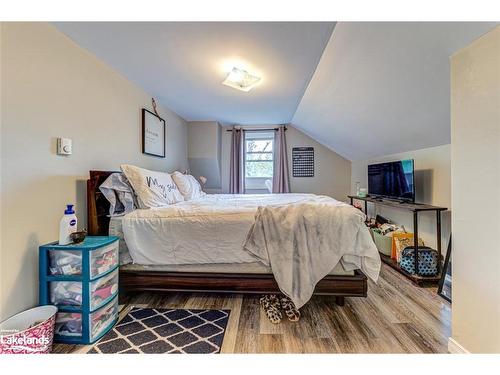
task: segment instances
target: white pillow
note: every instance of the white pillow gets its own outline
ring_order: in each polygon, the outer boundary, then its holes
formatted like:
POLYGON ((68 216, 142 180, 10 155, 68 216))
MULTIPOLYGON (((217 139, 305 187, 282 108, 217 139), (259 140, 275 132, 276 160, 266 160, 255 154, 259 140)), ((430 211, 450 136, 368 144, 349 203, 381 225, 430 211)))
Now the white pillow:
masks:
POLYGON ((183 201, 184 200, 176 185, 172 179, 170 174, 162 172, 153 171, 141 168, 131 165, 121 165, 120 167, 123 172, 132 186, 138 198, 138 203, 141 208, 159 207, 183 201))
POLYGON ((183 196, 186 201, 202 197, 207 194, 202 191, 201 185, 199 183, 196 178, 191 175, 180 173, 182 172, 175 171, 172 175, 173 179, 183 196))

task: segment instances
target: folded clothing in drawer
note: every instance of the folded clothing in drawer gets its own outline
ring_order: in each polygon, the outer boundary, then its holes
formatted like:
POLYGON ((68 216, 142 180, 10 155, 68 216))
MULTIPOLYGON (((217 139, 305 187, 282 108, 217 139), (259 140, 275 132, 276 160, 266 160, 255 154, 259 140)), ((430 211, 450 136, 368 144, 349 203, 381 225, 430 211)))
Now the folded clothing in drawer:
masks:
POLYGON ((70 313, 60 312, 56 314, 55 330, 55 334, 63 336, 82 336, 82 314, 78 313, 70 313))
POLYGON ((116 241, 109 245, 91 252, 90 259, 90 271, 91 279, 105 272, 114 267, 118 264, 118 241, 116 241))
POLYGON ((95 281, 90 284, 90 294, 91 298, 90 305, 90 309, 93 310, 97 308, 111 298, 111 296, 115 295, 118 290, 118 270, 115 270, 114 272, 95 281))
POLYGON ((90 337, 92 342, 96 338, 118 317, 118 299, 116 296, 112 301, 102 308, 98 310, 90 315, 91 333, 90 337))
POLYGON ((82 302, 82 282, 56 281, 54 282, 50 282, 50 302, 55 305, 77 306, 81 306, 82 302))

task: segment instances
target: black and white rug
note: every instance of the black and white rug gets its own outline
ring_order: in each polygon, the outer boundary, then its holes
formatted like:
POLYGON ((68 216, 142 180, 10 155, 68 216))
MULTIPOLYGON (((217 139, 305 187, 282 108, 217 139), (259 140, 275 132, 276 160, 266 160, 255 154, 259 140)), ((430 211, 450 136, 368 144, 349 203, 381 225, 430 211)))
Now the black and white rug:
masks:
POLYGON ((180 353, 207 353, 219 353, 221 348, 229 316, 230 310, 164 309, 139 308, 134 307, 122 320, 97 343, 92 347, 88 353, 180 353))

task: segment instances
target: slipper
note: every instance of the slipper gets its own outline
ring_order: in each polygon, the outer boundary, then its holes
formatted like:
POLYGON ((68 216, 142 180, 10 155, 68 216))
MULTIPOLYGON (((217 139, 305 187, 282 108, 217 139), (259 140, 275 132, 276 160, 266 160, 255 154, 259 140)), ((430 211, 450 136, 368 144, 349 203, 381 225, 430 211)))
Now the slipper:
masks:
POLYGON ((265 295, 260 298, 259 302, 267 317, 271 323, 276 324, 280 323, 282 319, 282 314, 280 310, 280 301, 276 295, 265 295))
POLYGON ((300 311, 296 308, 294 304, 288 297, 284 296, 281 296, 283 297, 280 297, 280 305, 281 307, 284 311, 289 320, 293 322, 299 321, 301 314, 300 316, 300 311))

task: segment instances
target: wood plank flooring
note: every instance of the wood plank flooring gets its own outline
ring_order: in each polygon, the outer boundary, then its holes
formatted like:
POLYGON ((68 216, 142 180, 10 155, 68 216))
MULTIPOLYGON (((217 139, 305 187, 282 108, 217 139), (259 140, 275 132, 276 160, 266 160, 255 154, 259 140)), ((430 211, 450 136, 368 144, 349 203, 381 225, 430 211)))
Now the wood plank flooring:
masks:
MULTIPOLYGON (((285 319, 278 325, 272 325, 261 311, 258 301, 258 296, 233 294, 233 295, 194 293, 142 293, 125 296, 122 300, 120 316, 125 316, 132 306, 166 308, 230 309, 231 313, 222 348, 222 353, 447 353, 447 340, 450 335, 451 315, 451 305, 436 294, 436 290, 416 287, 410 281, 387 266, 383 265, 378 283, 369 282, 368 298, 346 298, 345 306, 341 307, 334 304, 334 298, 325 296, 314 296, 310 302, 301 309, 302 317, 298 323, 292 323, 285 319)), ((81 346, 57 344, 53 347, 55 353, 82 353, 88 350, 89 346, 81 346)))

